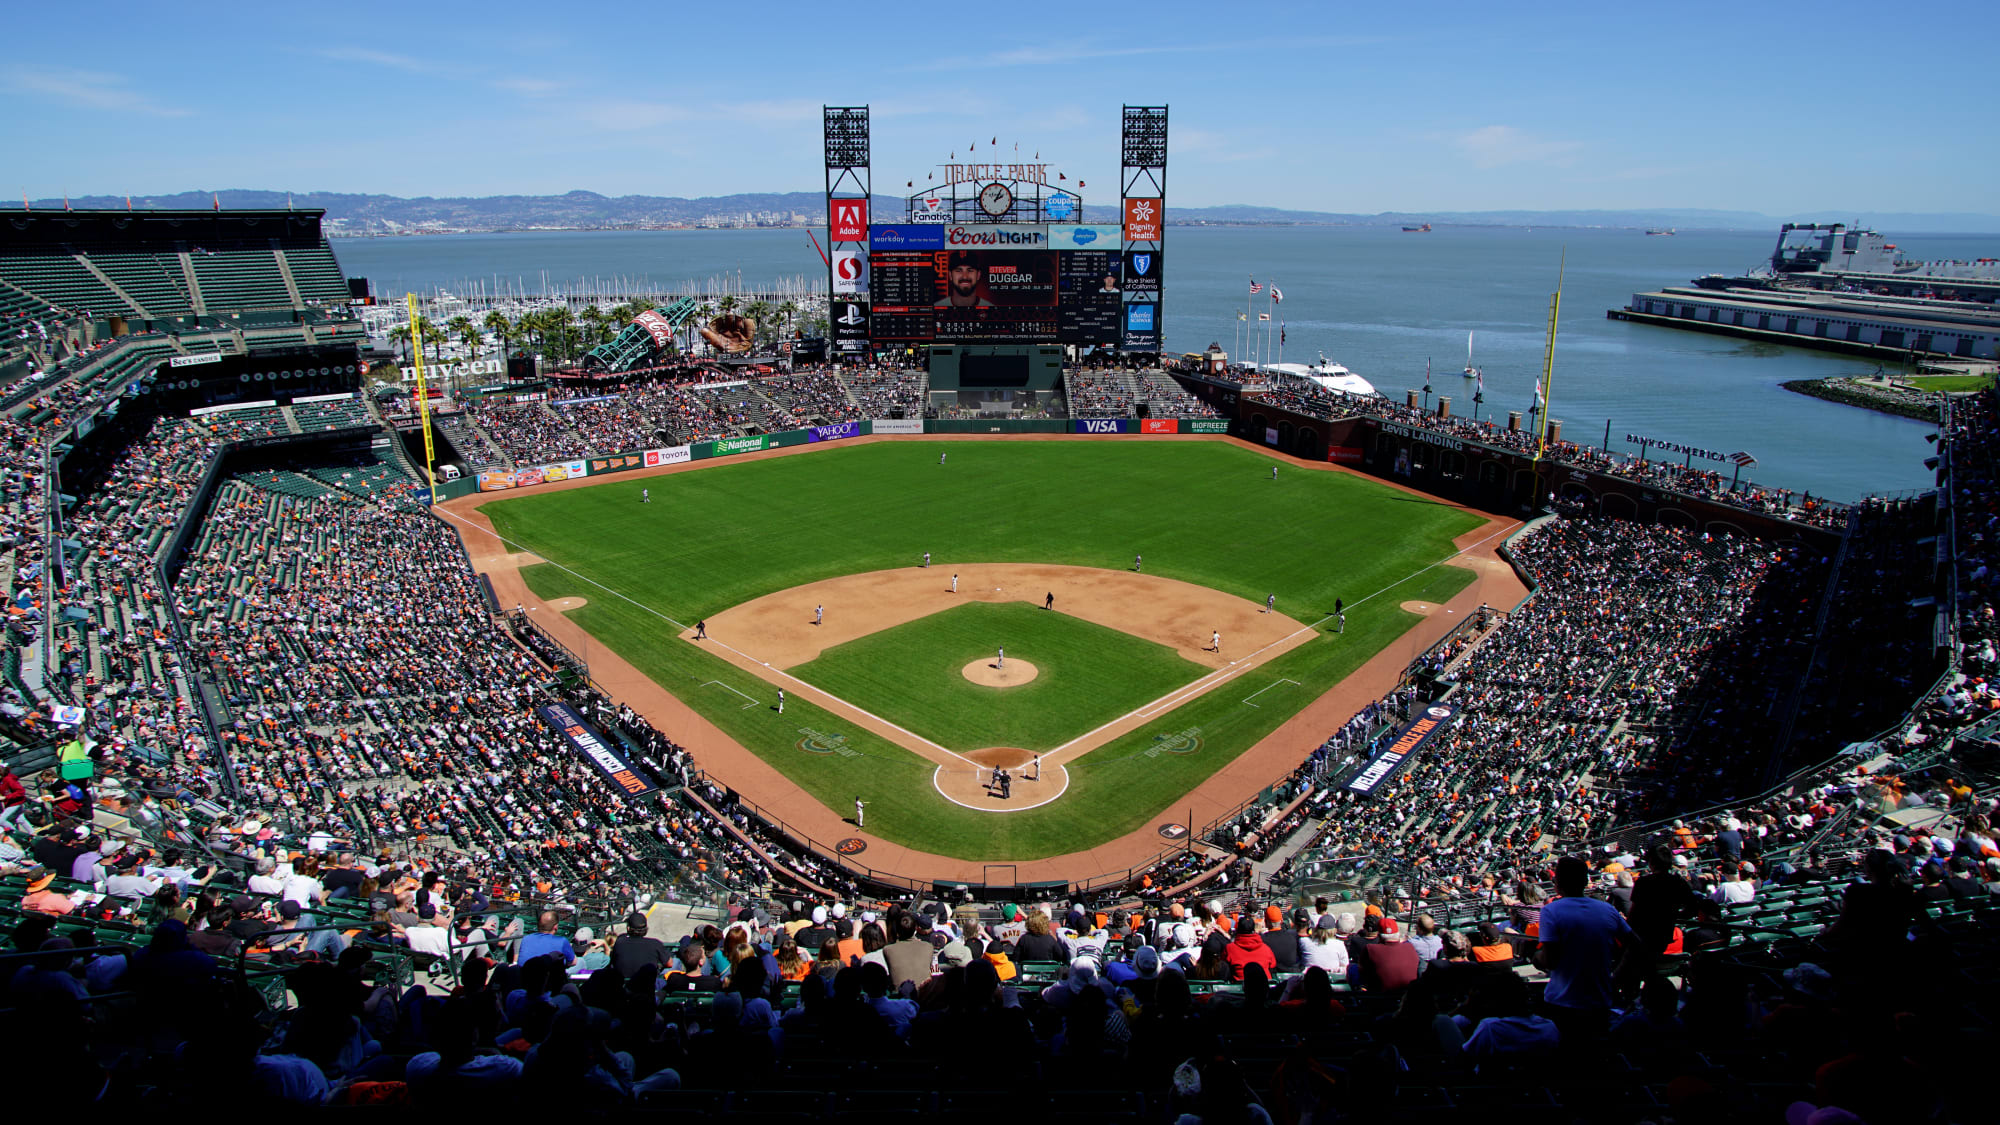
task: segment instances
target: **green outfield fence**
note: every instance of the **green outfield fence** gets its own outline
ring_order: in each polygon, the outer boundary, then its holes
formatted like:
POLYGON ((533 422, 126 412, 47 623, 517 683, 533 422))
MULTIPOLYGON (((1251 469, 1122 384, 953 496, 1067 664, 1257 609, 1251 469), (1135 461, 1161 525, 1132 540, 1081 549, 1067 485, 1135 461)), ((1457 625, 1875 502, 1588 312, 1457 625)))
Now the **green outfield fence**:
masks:
POLYGON ((491 469, 475 472, 461 480, 437 482, 433 497, 439 502, 481 492, 512 491, 575 478, 609 476, 636 470, 795 446, 832 443, 855 437, 891 433, 912 436, 931 434, 1074 434, 1086 436, 1198 434, 1230 434, 1238 424, 1224 418, 1091 418, 1015 420, 970 418, 966 419, 861 420, 833 425, 589 456, 507 470, 491 469))

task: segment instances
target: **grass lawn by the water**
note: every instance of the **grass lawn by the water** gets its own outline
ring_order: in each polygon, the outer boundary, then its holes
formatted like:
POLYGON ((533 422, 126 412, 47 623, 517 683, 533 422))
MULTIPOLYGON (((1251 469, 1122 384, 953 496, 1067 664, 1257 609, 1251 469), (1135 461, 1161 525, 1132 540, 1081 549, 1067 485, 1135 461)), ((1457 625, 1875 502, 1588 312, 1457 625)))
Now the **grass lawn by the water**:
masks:
POLYGON ((951 750, 965 752, 989 746, 1048 751, 1204 675, 1206 670, 1161 645, 1083 620, 1022 603, 972 603, 832 647, 813 661, 787 669, 796 677, 849 702, 866 701, 866 709, 951 750), (993 661, 1002 642, 1013 665, 1029 661, 1039 672, 1034 680, 1012 687, 980 686, 961 674, 967 662, 993 661))
POLYGON ((869 833, 915 848, 970 859, 1027 859, 1082 850, 1137 828, 1404 633, 1418 618, 1398 608, 1402 600, 1444 601, 1473 580, 1468 570, 1437 564, 1453 553, 1450 539, 1478 524, 1474 516, 1354 475, 1305 471, 1287 460, 1273 482, 1273 458, 1229 443, 1073 439, 1053 442, 885 442, 761 460, 720 462, 698 471, 511 498, 484 508, 507 539, 552 561, 523 573, 539 597, 587 597, 572 619, 831 808, 844 813, 858 794, 870 800, 869 833), (765 594, 827 577, 916 564, 927 549, 938 566, 980 562, 1045 562, 1122 569, 1143 552, 1148 573, 1198 583, 1259 602, 1272 592, 1295 619, 1315 621, 1341 597, 1349 608, 1345 635, 1323 634, 1243 678, 1244 690, 1212 692, 1087 755, 1071 767, 1071 789, 1046 808, 998 816, 959 808, 931 787, 932 763, 798 700, 780 717, 766 707, 748 707, 724 685, 765 700, 769 685, 675 636, 679 626, 765 594), (807 754, 797 748, 802 726, 845 734, 856 755, 807 754), (1200 727, 1199 753, 1159 754, 1155 737, 1200 727), (1278 685, 1245 707, 1242 697, 1269 684, 1278 685), (640 488, 651 487, 654 503, 639 505, 640 488))
POLYGON ((1921 390, 1932 392, 1969 392, 1989 389, 1995 385, 1995 377, 1988 375, 1927 376, 1906 378, 1901 381, 1921 390))

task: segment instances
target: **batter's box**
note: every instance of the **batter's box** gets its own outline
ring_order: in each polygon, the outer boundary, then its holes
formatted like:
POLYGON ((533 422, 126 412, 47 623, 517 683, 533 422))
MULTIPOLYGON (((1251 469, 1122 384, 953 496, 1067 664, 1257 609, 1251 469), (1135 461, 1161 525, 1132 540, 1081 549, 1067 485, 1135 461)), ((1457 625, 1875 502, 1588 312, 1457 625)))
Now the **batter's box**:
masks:
POLYGON ((748 701, 739 709, 748 709, 762 705, 760 701, 753 698, 733 687, 720 681, 708 681, 701 686, 719 686, 748 701))
POLYGON ((1281 678, 1277 680, 1242 700, 1243 703, 1254 708, 1261 706, 1250 701, 1281 684, 1291 684, 1296 686, 1300 683, 1294 680, 1281 678))

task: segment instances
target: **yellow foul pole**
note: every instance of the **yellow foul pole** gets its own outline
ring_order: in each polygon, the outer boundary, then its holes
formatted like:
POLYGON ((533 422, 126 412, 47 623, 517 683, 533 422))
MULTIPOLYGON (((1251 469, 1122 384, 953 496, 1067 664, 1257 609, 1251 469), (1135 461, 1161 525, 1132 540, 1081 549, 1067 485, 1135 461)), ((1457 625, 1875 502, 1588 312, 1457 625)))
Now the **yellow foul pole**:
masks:
POLYGON ((1538 463, 1545 455, 1550 416, 1552 411, 1553 368, 1563 278, 1566 271, 1566 248, 1559 266, 1558 285, 1551 298, 1544 368, 1539 386, 1541 409, 1537 424, 1537 445, 1535 458, 1538 463))
POLYGON ((428 410, 427 387, 422 359, 423 343, 422 322, 416 294, 409 293, 407 300, 416 385, 416 396, 420 415, 425 457, 424 469, 427 487, 433 490, 434 500, 436 483, 434 463, 435 457, 432 429, 428 410))

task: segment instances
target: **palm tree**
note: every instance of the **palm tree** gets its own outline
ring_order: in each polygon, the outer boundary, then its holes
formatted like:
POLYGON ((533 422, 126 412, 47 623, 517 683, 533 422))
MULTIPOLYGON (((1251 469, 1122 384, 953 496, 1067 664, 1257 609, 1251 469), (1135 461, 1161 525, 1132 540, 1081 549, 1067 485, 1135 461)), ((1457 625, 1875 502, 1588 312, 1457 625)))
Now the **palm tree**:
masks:
POLYGON ((399 355, 408 358, 408 345, 411 339, 411 327, 408 323, 392 327, 388 335, 391 341, 397 343, 399 355))
POLYGON ((506 316, 496 310, 488 312, 483 321, 484 328, 498 339, 503 356, 507 353, 512 332, 512 326, 506 316))
POLYGON ((469 356, 475 357, 483 340, 479 329, 469 317, 460 314, 449 319, 445 326, 450 334, 466 347, 469 356))
POLYGON ((794 302, 788 299, 778 306, 776 312, 782 323, 784 332, 788 334, 794 327, 800 311, 799 306, 794 302))
POLYGON ((441 362, 441 346, 450 341, 450 333, 443 328, 430 321, 426 320, 422 322, 421 329, 424 345, 433 348, 433 362, 441 362))
POLYGON ((743 314, 754 323, 754 339, 761 340, 768 339, 772 333, 772 326, 767 322, 770 320, 771 306, 762 300, 756 300, 747 305, 743 314))

